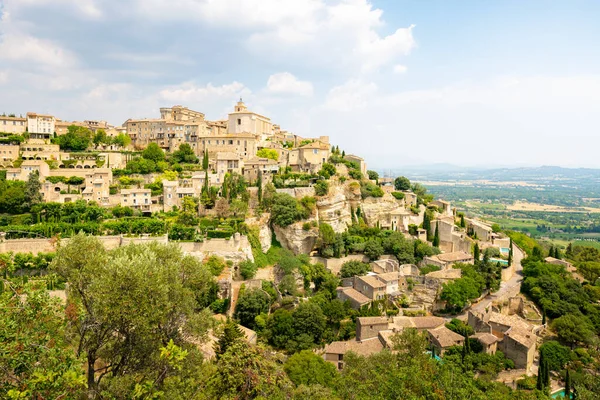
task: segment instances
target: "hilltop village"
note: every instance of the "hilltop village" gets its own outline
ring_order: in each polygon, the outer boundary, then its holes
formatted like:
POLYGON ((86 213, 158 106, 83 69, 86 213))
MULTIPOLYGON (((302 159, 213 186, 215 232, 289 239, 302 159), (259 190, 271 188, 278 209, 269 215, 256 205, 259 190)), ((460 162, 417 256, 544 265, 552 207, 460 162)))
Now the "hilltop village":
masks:
MULTIPOLYGON (((108 260, 128 252, 156 252, 149 259, 159 259, 161 246, 176 254, 181 265, 188 261, 208 272, 201 290, 196 286, 196 310, 211 311, 202 336, 164 336, 182 348, 191 345, 206 360, 220 360, 238 338, 260 350, 266 347, 288 357, 317 357, 331 376, 346 369, 356 356, 368 357, 397 350, 399 336, 407 340, 410 332, 422 332, 428 357, 437 360, 478 353, 475 372, 492 382, 505 384, 512 390, 525 389, 544 366, 538 351, 547 329, 544 312, 521 292, 524 249, 496 226, 465 216, 442 199, 434 199, 423 186, 404 177, 381 177, 358 155, 348 154, 326 136, 302 137, 284 130, 267 117, 250 111, 240 98, 226 120, 208 121, 204 114, 179 105, 160 109, 156 119, 129 119, 117 127, 102 121, 65 122, 51 115, 0 116, 0 213, 0 250, 5 281, 42 283, 64 305, 85 303, 86 290, 72 282, 82 276, 69 273, 66 267, 79 251, 88 258, 108 260)), ((138 340, 123 333, 124 327, 106 326, 110 339, 80 354, 88 357, 87 388, 101 389, 103 373, 110 372, 115 379, 122 371, 105 367, 116 354, 101 349, 125 347, 125 340, 138 340)), ((578 276, 576 269, 555 250, 545 261, 578 276)), ((130 289, 126 303, 146 304, 145 296, 130 289)), ((91 269, 107 280, 115 278, 98 265, 91 269)), ((560 377, 555 376, 541 388, 562 385, 560 377)), ((234 382, 222 392, 246 390, 234 382)), ((306 382, 286 371, 296 386, 306 382)), ((91 344, 79 333, 80 347, 91 344)), ((178 333, 183 325, 173 325, 178 333)))

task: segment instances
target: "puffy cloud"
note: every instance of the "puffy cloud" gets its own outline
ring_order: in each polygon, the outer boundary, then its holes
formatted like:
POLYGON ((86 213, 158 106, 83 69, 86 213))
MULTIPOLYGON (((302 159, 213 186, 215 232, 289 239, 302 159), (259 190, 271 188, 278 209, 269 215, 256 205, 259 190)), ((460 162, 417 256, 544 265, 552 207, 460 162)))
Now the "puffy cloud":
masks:
POLYGON ((341 85, 333 88, 329 91, 323 108, 343 112, 348 112, 353 110, 366 108, 369 103, 372 99, 372 95, 376 93, 378 89, 374 83, 369 83, 358 80, 351 80, 341 85))
POLYGON ((284 72, 271 75, 268 79, 267 86, 268 92, 275 94, 288 94, 302 96, 311 96, 313 93, 313 86, 311 82, 298 80, 294 75, 288 72, 284 72))
POLYGON ((13 34, 9 33, 0 37, 0 58, 9 61, 27 62, 27 63, 59 67, 70 66, 76 62, 76 57, 70 52, 59 45, 50 41, 22 34, 13 34))
POLYGON ((406 72, 408 68, 407 67, 403 65, 398 64, 394 66, 393 71, 398 74, 402 74, 406 72))
POLYGON ((192 82, 188 82, 175 86, 164 89, 160 91, 160 97, 165 100, 171 101, 179 104, 183 102, 192 102, 199 103, 212 101, 216 98, 224 98, 233 99, 250 93, 250 90, 241 83, 235 81, 231 83, 219 86, 215 86, 210 83, 204 86, 199 86, 192 82))

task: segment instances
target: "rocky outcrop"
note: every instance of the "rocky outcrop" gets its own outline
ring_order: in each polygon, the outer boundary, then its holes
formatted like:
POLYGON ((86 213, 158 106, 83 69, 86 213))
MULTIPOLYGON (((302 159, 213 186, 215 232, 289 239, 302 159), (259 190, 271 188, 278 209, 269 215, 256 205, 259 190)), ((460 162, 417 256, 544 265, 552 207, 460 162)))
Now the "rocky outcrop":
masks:
MULTIPOLYGON (((291 251, 295 254, 309 254, 315 246, 318 235, 318 229, 313 227, 307 230, 303 229, 303 225, 308 222, 309 224, 312 220, 297 222, 286 227, 281 227, 274 224, 274 231, 276 238, 281 244, 285 248, 291 251)), ((313 218, 312 221, 316 221, 313 218)))
POLYGON ((383 197, 377 198, 369 197, 363 200, 361 206, 362 214, 366 223, 372 226, 376 225, 378 221, 383 225, 388 224, 390 212, 399 211, 400 207, 393 197, 387 195, 383 197))
POLYGON ((336 186, 330 190, 330 194, 328 196, 321 198, 317 201, 317 212, 319 223, 326 223, 332 226, 333 230, 337 233, 344 232, 348 226, 352 225, 351 208, 351 204, 342 187, 336 186))
POLYGON ((272 241, 272 232, 270 226, 270 213, 264 213, 258 218, 247 218, 246 222, 248 226, 258 228, 258 234, 261 247, 263 253, 265 253, 270 249, 272 241))

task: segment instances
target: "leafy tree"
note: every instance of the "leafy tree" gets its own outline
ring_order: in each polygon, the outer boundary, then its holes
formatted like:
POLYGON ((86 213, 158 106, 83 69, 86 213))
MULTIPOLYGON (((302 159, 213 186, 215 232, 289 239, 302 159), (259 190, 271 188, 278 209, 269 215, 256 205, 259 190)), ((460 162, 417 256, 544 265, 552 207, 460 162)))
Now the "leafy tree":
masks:
POLYGON ((86 357, 88 397, 95 398, 104 377, 109 376, 112 380, 141 370, 154 374, 161 362, 159 355, 160 348, 171 339, 176 343, 185 343, 184 336, 192 333, 201 334, 208 328, 208 319, 205 313, 196 313, 201 298, 212 281, 210 274, 194 256, 185 256, 177 245, 162 245, 157 243, 125 246, 112 251, 106 251, 98 239, 78 234, 65 245, 59 247, 50 269, 69 282, 69 294, 67 310, 77 355, 86 357))
POLYGON ((273 201, 271 209, 271 217, 274 224, 283 227, 289 226, 293 223, 306 218, 309 216, 308 210, 301 205, 294 197, 284 193, 277 193, 273 195, 273 201))
POLYGON ((223 331, 219 336, 218 341, 214 345, 214 349, 217 360, 235 343, 242 342, 244 334, 239 327, 236 322, 228 318, 223 327, 223 331))
POLYGON ((571 350, 567 347, 562 345, 556 341, 548 341, 543 344, 540 348, 540 353, 544 355, 544 358, 548 363, 549 370, 558 372, 563 370, 564 366, 571 360, 571 350))
POLYGON ((327 179, 336 174, 336 169, 334 165, 330 163, 323 163, 321 170, 317 174, 327 179))
POLYGON ((248 260, 245 260, 239 264, 239 270, 241 275, 244 280, 252 279, 255 275, 257 271, 257 265, 252 262, 248 260))
POLYGON ((50 297, 45 289, 36 288, 33 284, 28 284, 17 292, 14 287, 0 294, 0 371, 0 397, 5 399, 80 398, 85 391, 85 376, 80 362, 66 340, 66 322, 64 310, 58 301, 50 297))
POLYGON ((379 178, 379 176, 377 172, 372 170, 368 170, 367 173, 369 179, 377 181, 379 178))
POLYGON ((335 366, 309 350, 304 350, 289 357, 284 365, 284 369, 291 381, 297 385, 319 385, 327 387, 331 385, 337 374, 335 366))
POLYGON ((329 183, 325 180, 320 180, 314 185, 315 193, 318 196, 326 196, 329 192, 329 183))
POLYGON ((72 125, 67 128, 67 133, 54 139, 57 144, 59 144, 60 148, 64 150, 78 151, 82 151, 86 150, 89 146, 91 142, 92 138, 92 132, 88 128, 72 125))
POLYGON ((372 260, 377 260, 380 256, 384 254, 384 250, 382 246, 379 241, 372 239, 368 241, 365 243, 364 254, 370 258, 372 260))
POLYGON ((582 317, 572 314, 566 314, 552 321, 551 326, 552 330, 555 332, 560 340, 569 345, 573 346, 579 343, 589 343, 592 339, 594 335, 593 331, 586 320, 582 317))
POLYGON ((216 371, 211 378, 206 393, 206 398, 221 399, 274 399, 285 398, 285 393, 291 391, 293 385, 285 373, 281 365, 272 353, 258 346, 249 346, 244 343, 234 343, 220 358, 216 366, 216 371))
POLYGON ((326 318, 323 312, 319 306, 310 302, 302 302, 293 313, 294 323, 294 330, 296 335, 300 335, 304 334, 310 336, 312 339, 312 343, 319 343, 325 331, 326 325, 326 318))
POLYGON ((41 191, 40 193, 41 186, 39 174, 39 171, 35 170, 37 171, 32 171, 29 175, 28 180, 25 186, 25 191, 24 195, 26 207, 30 208, 42 202, 43 198, 41 191))
POLYGON ((427 240, 431 240, 433 236, 431 233, 431 217, 432 219, 431 211, 430 213, 428 209, 424 214, 422 226, 427 232, 427 240))
POLYGON ((256 154, 257 154, 257 157, 271 159, 276 161, 279 159, 279 155, 277 151, 278 150, 266 148, 261 148, 263 149, 258 150, 256 154))
POLYGON ((474 246, 474 259, 477 261, 481 260, 480 259, 480 251, 478 243, 476 242, 474 246))
POLYGON ((227 265, 224 259, 220 257, 215 255, 210 255, 204 262, 205 267, 210 271, 213 276, 219 276, 227 265))
POLYGON ((131 137, 123 133, 121 133, 112 139, 113 144, 120 146, 124 148, 130 145, 131 143, 131 137))
POLYGON ((340 273, 342 278, 347 278, 349 277, 365 275, 367 272, 371 271, 371 266, 367 263, 353 260, 345 262, 342 266, 340 273))
POLYGON ((186 143, 181 143, 179 149, 172 154, 173 160, 179 163, 194 163, 194 164, 198 162, 198 158, 195 154, 194 151, 190 145, 186 143))
POLYGON ((394 186, 397 191, 407 191, 411 189, 411 183, 409 179, 403 176, 399 176, 401 177, 397 177, 394 181, 394 186))
POLYGON ((94 135, 93 138, 93 142, 97 147, 101 144, 108 144, 110 143, 110 139, 106 133, 104 129, 98 129, 94 135))
POLYGON ((236 307, 234 317, 239 320, 240 324, 248 328, 253 329, 255 328, 255 318, 262 313, 266 313, 269 309, 270 305, 270 300, 269 295, 262 290, 258 289, 254 289, 240 293, 236 307))
POLYGON ((267 322, 267 327, 266 336, 269 344, 278 349, 285 349, 289 341, 293 339, 295 335, 294 320, 292 313, 286 309, 280 308, 270 316, 267 322))
POLYGON ((142 157, 147 160, 150 160, 156 163, 160 161, 164 161, 165 159, 165 154, 162 149, 158 146, 159 145, 151 141, 146 148, 142 153, 142 157))

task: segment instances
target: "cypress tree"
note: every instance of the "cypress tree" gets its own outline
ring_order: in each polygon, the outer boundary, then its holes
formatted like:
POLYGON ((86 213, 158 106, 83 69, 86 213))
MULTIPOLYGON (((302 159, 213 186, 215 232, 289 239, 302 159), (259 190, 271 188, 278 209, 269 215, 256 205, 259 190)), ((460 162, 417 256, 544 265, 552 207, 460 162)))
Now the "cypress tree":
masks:
POLYGON ((439 230, 439 224, 436 224, 435 235, 434 233, 433 243, 432 243, 434 247, 439 247, 440 243, 439 230))
POLYGON ((432 356, 432 358, 435 359, 436 355, 436 347, 434 346, 432 346, 432 352, 431 350, 432 356))
POLYGON ((219 338, 218 342, 215 343, 214 348, 215 354, 217 359, 219 359, 221 355, 225 353, 230 346, 244 337, 244 334, 236 323, 228 318, 225 324, 223 332, 219 338))
POLYGON ((548 256, 550 257, 554 257, 555 256, 554 247, 555 246, 551 246, 549 252, 548 256))
POLYGON ((428 212, 426 212, 424 213, 423 224, 423 230, 424 228, 427 232, 427 239, 430 240, 431 240, 432 236, 430 230, 431 232, 431 223, 430 218, 428 212))
POLYGON ((561 255, 560 251, 558 247, 555 247, 555 253, 554 257, 557 259, 561 259, 561 255))
POLYGON ((208 170, 209 164, 209 159, 207 150, 206 149, 203 156, 202 167, 204 170, 208 170))
POLYGON ((564 392, 565 398, 570 399, 571 397, 571 379, 569 370, 567 367, 566 371, 565 382, 565 390, 564 392))
POLYGON ((542 325, 545 325, 546 323, 546 313, 544 309, 542 311, 542 325))
POLYGON ((346 150, 342 151, 342 158, 346 157, 345 156, 345 151, 346 150))
POLYGON ((550 372, 547 359, 545 357, 543 361, 544 366, 543 370, 544 372, 543 376, 543 380, 544 388, 546 389, 550 388, 550 372))
POLYGON ((464 214, 461 214, 460 223, 460 227, 465 228, 466 226, 466 224, 464 214))
POLYGON ((508 260, 508 266, 510 267, 512 264, 513 260, 513 256, 512 247, 509 251, 508 260))
POLYGON ((357 219, 361 217, 361 209, 359 205, 356 210, 356 215, 357 219))
POLYGON ((544 390, 544 359, 543 354, 544 353, 540 352, 539 365, 537 378, 536 385, 536 389, 542 391, 544 390))
POLYGON ((474 250, 474 257, 475 261, 479 261, 480 259, 480 250, 478 244, 479 243, 475 243, 474 250))
POLYGON ((262 196, 263 192, 262 185, 262 172, 259 167, 257 181, 257 185, 258 189, 257 192, 259 206, 262 202, 262 196))

